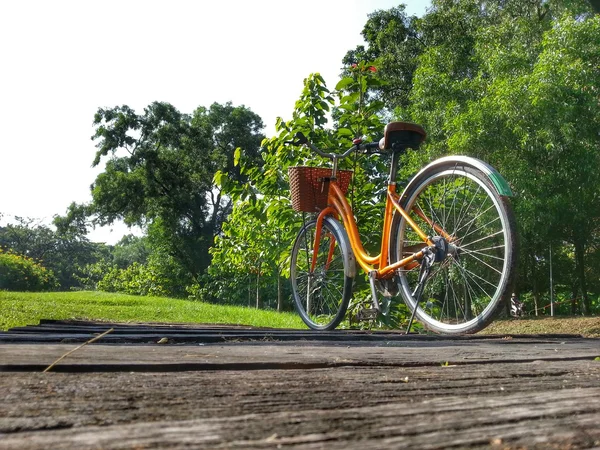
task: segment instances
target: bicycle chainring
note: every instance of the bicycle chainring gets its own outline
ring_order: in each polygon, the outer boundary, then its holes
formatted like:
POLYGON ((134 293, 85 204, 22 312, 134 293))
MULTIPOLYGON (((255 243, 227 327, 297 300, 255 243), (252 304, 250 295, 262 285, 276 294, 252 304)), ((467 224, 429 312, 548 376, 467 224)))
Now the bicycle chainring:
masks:
POLYGON ((384 297, 389 298, 397 296, 399 292, 399 289, 397 277, 396 276, 390 278, 384 279, 379 279, 375 280, 375 282, 377 289, 384 297))

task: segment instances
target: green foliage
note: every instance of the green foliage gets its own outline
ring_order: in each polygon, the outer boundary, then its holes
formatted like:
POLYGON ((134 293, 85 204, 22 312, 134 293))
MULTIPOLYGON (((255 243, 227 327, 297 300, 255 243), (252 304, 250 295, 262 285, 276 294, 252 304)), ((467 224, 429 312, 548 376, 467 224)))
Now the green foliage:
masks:
POLYGON ((122 239, 113 247, 111 252, 113 264, 123 269, 135 263, 141 264, 145 264, 152 251, 152 247, 147 236, 142 237, 131 235, 122 236, 122 239))
POLYGON ((5 251, 0 248, 0 290, 17 291, 44 291, 56 289, 58 286, 58 282, 52 271, 47 269, 33 259, 16 254, 9 251, 5 251))
MULTIPOLYGON (((177 260, 171 256, 156 252, 149 256, 146 264, 134 262, 125 268, 120 268, 116 265, 103 267, 102 278, 96 283, 96 288, 101 291, 122 293, 136 295, 169 296, 183 297, 186 293, 185 286, 191 284, 192 280, 184 269, 179 265, 177 260)), ((97 269, 93 266, 90 270, 97 269)))
POLYGON ((386 110, 391 111, 398 107, 407 107, 419 56, 423 50, 424 44, 418 32, 419 19, 415 16, 407 17, 404 4, 388 10, 379 10, 371 13, 361 33, 368 47, 361 45, 347 53, 343 60, 345 65, 344 76, 350 75, 352 64, 358 64, 362 61, 372 61, 377 70, 379 81, 377 85, 372 85, 367 92, 383 102, 383 106, 386 110))
POLYGON ((97 284, 98 290, 109 292, 116 292, 135 295, 143 295, 166 296, 167 292, 162 285, 166 280, 157 276, 158 275, 146 266, 135 262, 123 270, 116 267, 110 269, 97 284))
POLYGON ((531 292, 537 302, 548 301, 541 296, 548 288, 548 251, 551 243, 559 256, 554 263, 555 283, 572 298, 582 299, 574 310, 591 311, 589 287, 597 284, 597 270, 592 270, 586 261, 595 257, 597 224, 600 217, 598 188, 600 180, 597 169, 598 120, 600 116, 597 87, 600 79, 598 16, 591 16, 586 2, 506 2, 436 1, 418 26, 426 47, 419 56, 408 108, 396 113, 423 124, 429 133, 427 145, 421 156, 432 158, 449 153, 465 154, 481 158, 495 166, 509 180, 516 195, 513 200, 519 229, 521 253, 518 291, 531 292))
MULTIPOLYGON (((43 266, 51 270, 57 277, 61 291, 81 287, 80 279, 83 274, 82 268, 103 258, 108 254, 108 248, 103 244, 90 243, 86 236, 87 231, 85 226, 80 223, 75 224, 76 220, 70 211, 65 217, 55 216, 56 231, 45 225, 36 222, 35 220, 15 217, 15 223, 0 228, 0 246, 22 256, 42 262, 43 266)), ((71 205, 69 211, 77 209, 77 205, 71 205)))
POLYGON ((99 223, 110 223, 121 218, 128 224, 136 224, 147 227, 152 244, 171 256, 193 277, 201 274, 210 262, 208 250, 231 208, 231 201, 223 197, 218 186, 212 184, 216 172, 237 182, 244 179, 235 163, 234 153, 238 147, 244 149, 245 157, 260 165, 259 145, 263 137, 260 133, 263 125, 261 119, 246 107, 214 104, 210 108, 198 107, 192 115, 182 114, 170 104, 154 102, 139 115, 126 106, 98 110, 94 121, 96 131, 92 139, 96 140, 98 149, 93 165, 98 165, 103 158, 108 158, 104 171, 97 178, 92 188, 93 203, 89 208, 99 223))
MULTIPOLYGON (((213 263, 209 269, 209 279, 203 281, 204 289, 195 289, 194 294, 206 300, 259 305, 269 296, 269 288, 277 287, 278 309, 290 309, 292 305, 289 283, 289 261, 292 243, 303 222, 309 220, 306 214, 295 213, 291 207, 287 171, 289 167, 299 165, 327 165, 306 148, 286 145, 298 132, 304 133, 318 147, 332 151, 342 152, 351 146, 355 137, 364 136, 368 139, 380 139, 383 129, 383 122, 379 114, 383 105, 378 99, 369 97, 368 90, 380 84, 375 66, 366 62, 360 62, 349 68, 348 75, 339 81, 334 92, 328 89, 324 79, 318 74, 312 74, 305 80, 301 95, 296 103, 290 120, 277 119, 275 136, 263 141, 263 166, 255 166, 241 151, 239 159, 242 174, 247 175, 248 181, 243 185, 227 182, 227 193, 236 200, 232 213, 223 227, 223 234, 217 237, 212 251, 213 263), (333 119, 333 128, 328 127, 328 114, 331 110, 333 119)), ((340 162, 340 168, 354 169, 354 179, 350 194, 367 247, 373 247, 378 241, 387 162, 385 158, 362 158, 359 163, 355 154, 354 161, 347 160, 340 162)), ((365 299, 368 291, 365 280, 359 280, 356 298, 365 299)), ((223 183, 224 177, 218 179, 223 183)))

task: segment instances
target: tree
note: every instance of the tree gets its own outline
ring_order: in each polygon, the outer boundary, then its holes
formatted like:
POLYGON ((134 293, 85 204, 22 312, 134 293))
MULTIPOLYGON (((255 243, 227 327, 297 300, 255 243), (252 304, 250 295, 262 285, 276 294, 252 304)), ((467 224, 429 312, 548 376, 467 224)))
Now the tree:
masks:
MULTIPOLYGON (((299 165, 329 165, 307 149, 285 144, 301 131, 319 148, 342 152, 351 146, 354 137, 366 135, 373 139, 381 137, 383 124, 379 114, 382 102, 365 94, 368 90, 379 84, 374 67, 370 63, 360 62, 349 68, 348 76, 339 81, 334 92, 330 91, 319 74, 312 74, 305 79, 302 94, 295 104, 290 120, 277 119, 276 135, 263 141, 263 166, 255 166, 241 151, 238 155, 241 172, 249 178, 243 186, 231 182, 224 176, 217 174, 219 182, 224 183, 236 202, 213 251, 214 259, 209 271, 211 278, 201 295, 213 294, 216 301, 229 301, 234 295, 239 298, 238 303, 242 304, 251 293, 231 288, 231 284, 223 285, 223 280, 238 279, 238 285, 254 288, 254 304, 258 307, 268 287, 259 282, 265 279, 277 287, 278 309, 289 308, 291 301, 282 297, 289 292, 289 259, 293 241, 302 223, 311 219, 310 214, 300 214, 292 211, 287 171, 289 167, 299 165), (337 110, 332 127, 328 127, 327 113, 335 106, 337 110), (225 286, 226 293, 220 291, 225 286)), ((351 187, 349 196, 353 202, 366 246, 372 248, 379 238, 381 203, 385 199, 384 180, 386 174, 385 158, 362 158, 360 164, 356 163, 357 154, 340 162, 340 168, 354 170, 354 182, 360 189, 351 187), (376 184, 381 187, 381 192, 374 192, 376 184)), ((364 299, 369 291, 366 282, 361 286, 359 281, 356 298, 364 299)))
POLYGON ((418 57, 425 47, 417 28, 419 20, 416 16, 407 17, 404 4, 388 10, 379 10, 369 14, 368 19, 361 33, 368 46, 361 45, 352 50, 348 51, 343 60, 345 68, 343 75, 349 77, 351 65, 366 61, 371 61, 378 71, 378 77, 383 83, 371 87, 370 91, 380 100, 382 100, 386 108, 391 111, 399 107, 406 108, 409 103, 409 96, 412 88, 414 71, 416 70, 418 57))
POLYGON ((557 254, 568 255, 560 246, 574 245, 571 270, 558 272, 562 286, 572 286, 574 298, 581 291, 584 311, 590 312, 584 259, 597 227, 597 180, 593 168, 596 162, 598 102, 597 87, 598 47, 596 23, 583 2, 487 2, 434 2, 433 12, 423 19, 423 32, 428 34, 445 24, 458 24, 437 32, 445 37, 441 40, 429 39, 431 44, 421 56, 415 78, 410 110, 413 119, 424 124, 429 132, 428 157, 459 152, 479 157, 493 164, 510 180, 517 195, 514 200, 521 237, 521 289, 533 289, 535 299, 539 297, 540 270, 547 270, 548 246, 553 243, 557 254), (450 32, 454 28, 465 32, 450 32))
MULTIPOLYGON (((288 269, 288 248, 293 237, 293 228, 285 225, 295 222, 294 214, 287 199, 281 197, 258 201, 241 201, 236 204, 232 213, 224 225, 222 236, 217 237, 216 244, 211 251, 214 257, 209 271, 213 280, 231 279, 238 288, 227 285, 227 290, 223 292, 214 292, 214 299, 230 298, 237 295, 239 304, 243 304, 247 287, 249 307, 251 296, 254 300, 253 304, 258 308, 264 305, 268 297, 260 293, 269 290, 268 286, 276 286, 276 307, 278 311, 291 308, 291 304, 284 301, 284 293, 283 278, 288 269)), ((218 282, 209 284, 211 290, 213 285, 219 285, 218 282)))
POLYGON ((152 250, 150 246, 149 240, 147 236, 141 237, 130 234, 122 237, 122 238, 112 249, 112 263, 123 270, 134 263, 145 265, 152 250))
POLYGON ((199 107, 190 115, 182 114, 170 104, 156 102, 148 106, 140 116, 127 106, 98 110, 94 121, 96 131, 92 139, 96 141, 98 150, 93 164, 98 166, 103 158, 108 157, 105 169, 97 178, 92 187, 93 201, 89 208, 96 216, 95 220, 103 225, 121 218, 127 223, 148 227, 152 247, 159 246, 176 260, 188 274, 190 279, 199 276, 210 263, 209 249, 231 207, 231 201, 224 198, 219 187, 213 184, 213 175, 219 170, 235 180, 243 181, 243 177, 233 163, 234 150, 240 146, 256 164, 260 164, 260 143, 263 137, 260 132, 263 126, 260 117, 244 106, 235 107, 230 103, 223 105, 215 103, 209 108, 199 107))
POLYGON ((575 272, 582 297, 583 313, 590 314, 591 310, 585 271, 585 258, 594 236, 599 231, 600 219, 600 174, 597 169, 600 165, 599 145, 600 113, 600 47, 598 39, 600 35, 600 17, 596 16, 587 20, 575 19, 567 16, 557 22, 551 31, 545 34, 541 53, 531 75, 530 85, 532 114, 538 124, 533 137, 545 151, 542 155, 542 163, 552 174, 551 185, 546 184, 547 191, 551 189, 555 194, 554 203, 558 205, 555 223, 567 241, 573 244, 575 253, 575 272))
POLYGON ((72 204, 66 216, 55 216, 54 221, 56 231, 34 219, 28 218, 15 217, 15 223, 0 228, 0 247, 40 263, 56 275, 61 290, 67 290, 71 288, 80 288, 81 284, 79 279, 85 266, 96 262, 108 254, 108 248, 103 244, 92 243, 86 238, 87 228, 79 221, 77 226, 75 218, 82 219, 75 211, 82 211, 72 204))

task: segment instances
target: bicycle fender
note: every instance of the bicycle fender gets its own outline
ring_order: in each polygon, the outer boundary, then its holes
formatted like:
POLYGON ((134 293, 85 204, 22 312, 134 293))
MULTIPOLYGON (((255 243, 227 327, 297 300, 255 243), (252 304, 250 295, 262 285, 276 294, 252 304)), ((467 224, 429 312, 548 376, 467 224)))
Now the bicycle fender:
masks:
POLYGON ((422 169, 417 175, 413 177, 404 190, 402 197, 409 191, 415 181, 419 179, 422 174, 435 167, 445 167, 450 168, 454 166, 468 166, 479 170, 486 175, 497 192, 501 196, 510 197, 514 196, 508 183, 496 169, 485 162, 473 157, 465 156, 447 156, 438 159, 432 162, 422 169))
POLYGON ((336 219, 330 216, 326 216, 323 220, 328 223, 331 227, 336 229, 342 238, 338 244, 345 250, 346 258, 344 266, 345 270, 345 276, 354 278, 356 274, 356 265, 357 267, 355 256, 351 247, 349 238, 345 229, 340 222, 336 219))

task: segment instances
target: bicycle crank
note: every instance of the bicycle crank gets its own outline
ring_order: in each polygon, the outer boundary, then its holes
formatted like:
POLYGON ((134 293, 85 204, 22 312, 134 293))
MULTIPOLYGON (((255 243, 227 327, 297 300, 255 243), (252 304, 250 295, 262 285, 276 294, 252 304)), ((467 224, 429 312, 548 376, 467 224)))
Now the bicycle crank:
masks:
POLYGON ((368 273, 371 290, 372 298, 372 308, 362 308, 358 311, 357 316, 357 320, 362 321, 375 320, 380 313, 381 309, 378 299, 377 294, 376 281, 377 272, 374 270, 368 273))

